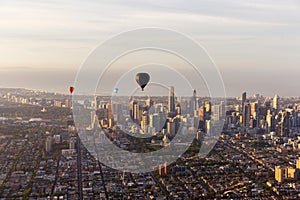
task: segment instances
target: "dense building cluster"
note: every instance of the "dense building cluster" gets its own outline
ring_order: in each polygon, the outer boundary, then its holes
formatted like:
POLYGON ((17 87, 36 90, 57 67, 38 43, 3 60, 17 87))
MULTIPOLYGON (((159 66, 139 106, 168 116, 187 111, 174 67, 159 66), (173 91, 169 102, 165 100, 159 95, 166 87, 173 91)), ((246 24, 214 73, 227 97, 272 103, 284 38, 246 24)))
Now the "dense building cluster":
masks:
MULTIPOLYGON (((146 142, 148 147, 147 151, 154 151, 165 146, 172 141, 172 136, 176 135, 177 125, 186 125, 197 124, 195 138, 191 147, 174 162, 169 165, 162 163, 156 171, 145 173, 131 173, 124 171, 118 171, 102 164, 83 144, 77 133, 70 115, 70 108, 57 107, 53 104, 33 104, 29 102, 15 101, 5 93, 1 92, 0 105, 0 170, 0 199, 121 199, 125 198, 138 199, 200 199, 220 199, 224 198, 251 199, 285 199, 290 198, 297 199, 300 195, 300 182, 299 178, 300 162, 299 156, 300 139, 299 125, 300 98, 263 97, 258 94, 248 98, 245 92, 239 98, 228 98, 224 101, 214 105, 210 99, 197 97, 195 91, 190 98, 180 98, 173 96, 174 88, 170 88, 168 96, 164 97, 140 97, 130 100, 128 104, 115 104, 104 98, 96 97, 92 102, 83 102, 83 106, 92 111, 86 131, 90 134, 99 123, 109 133, 105 135, 126 151, 137 151, 138 143, 126 135, 150 134, 151 140, 146 142), (224 119, 224 127, 218 141, 211 152, 205 158, 197 155, 203 137, 213 131, 213 122, 224 119)), ((28 99, 31 95, 38 99, 43 99, 47 102, 63 101, 68 96, 41 96, 31 93, 18 91, 18 93, 10 94, 18 99, 28 99)))

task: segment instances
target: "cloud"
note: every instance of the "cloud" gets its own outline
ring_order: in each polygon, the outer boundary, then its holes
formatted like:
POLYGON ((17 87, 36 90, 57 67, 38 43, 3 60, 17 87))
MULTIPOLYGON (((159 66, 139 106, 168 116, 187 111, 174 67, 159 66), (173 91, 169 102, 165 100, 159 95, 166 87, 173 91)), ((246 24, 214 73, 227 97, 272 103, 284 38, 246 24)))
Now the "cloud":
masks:
POLYGON ((251 0, 247 1, 235 0, 191 0, 187 1, 181 0, 127 0, 125 4, 123 0, 90 0, 86 1, 72 0, 59 1, 55 0, 46 1, 32 0, 25 1, 19 0, 0 0, 0 50, 1 54, 0 69, 15 72, 34 69, 45 70, 52 66, 61 67, 66 70, 75 70, 98 44, 120 32, 142 27, 161 27, 176 30, 184 33, 201 42, 207 49, 222 70, 232 71, 239 66, 246 69, 250 68, 257 72, 266 65, 271 74, 275 69, 270 68, 275 62, 280 69, 293 69, 296 75, 300 70, 293 67, 299 63, 297 53, 300 49, 300 25, 300 5, 298 0, 251 0), (252 66, 243 67, 250 62, 252 66))

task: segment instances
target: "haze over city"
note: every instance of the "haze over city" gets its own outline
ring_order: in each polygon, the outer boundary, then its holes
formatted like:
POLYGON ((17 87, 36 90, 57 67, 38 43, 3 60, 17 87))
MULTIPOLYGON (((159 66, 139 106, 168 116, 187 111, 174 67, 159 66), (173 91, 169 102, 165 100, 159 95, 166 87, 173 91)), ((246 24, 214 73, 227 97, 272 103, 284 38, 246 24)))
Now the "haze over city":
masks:
POLYGON ((38 1, 34 0, 26 1, 17 0, 7 1, 1 0, 0 5, 0 55, 1 59, 0 64, 0 87, 20 87, 45 90, 66 93, 66 88, 74 83, 77 71, 88 56, 100 43, 121 32, 143 27, 159 27, 175 30, 192 37, 207 50, 213 60, 219 68, 225 84, 226 91, 228 96, 238 96, 240 92, 246 90, 250 94, 259 93, 269 97, 278 94, 282 96, 300 96, 298 86, 300 38, 299 33, 300 6, 298 1, 290 0, 286 1, 270 0, 261 1, 255 0, 245 2, 236 0, 204 1, 142 1, 132 0, 124 2, 119 0, 107 1, 38 1))
POLYGON ((85 0, 0 0, 0 199, 74 200, 111 199, 163 200, 170 199, 180 200, 193 199, 230 199, 269 200, 300 199, 300 92, 299 88, 300 16, 300 0, 294 0, 85 0))

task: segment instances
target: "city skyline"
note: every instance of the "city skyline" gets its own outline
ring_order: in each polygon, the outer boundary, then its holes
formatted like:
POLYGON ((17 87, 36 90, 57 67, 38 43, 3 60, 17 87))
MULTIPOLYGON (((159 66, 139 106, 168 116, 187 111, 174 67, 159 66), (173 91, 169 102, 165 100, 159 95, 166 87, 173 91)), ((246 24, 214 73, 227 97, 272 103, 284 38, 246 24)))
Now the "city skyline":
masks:
POLYGON ((226 106, 222 101, 214 105, 206 98, 198 98, 195 90, 192 97, 173 102, 173 94, 176 90, 171 86, 164 97, 138 97, 129 103, 130 109, 126 108, 125 103, 120 101, 115 104, 109 101, 109 97, 96 97, 77 104, 75 108, 70 104, 70 96, 24 90, 0 89, 0 107, 1 119, 0 145, 1 155, 0 196, 4 198, 27 198, 48 199, 52 197, 62 199, 107 198, 132 197, 150 198, 178 197, 182 199, 215 198, 264 198, 282 199, 299 197, 300 191, 300 132, 300 98, 288 98, 282 99, 277 95, 267 100, 257 96, 250 97, 243 91, 238 98, 229 98, 226 106), (101 143, 108 139, 119 148, 125 150, 127 155, 133 152, 144 155, 169 146, 174 142, 180 144, 176 146, 175 152, 187 142, 176 140, 178 133, 175 129, 187 131, 197 130, 196 134, 190 134, 194 141, 174 163, 162 162, 149 172, 139 173, 135 170, 148 166, 149 159, 140 159, 132 163, 133 171, 128 171, 115 168, 116 164, 126 167, 132 160, 123 157, 120 163, 116 159, 119 154, 109 149, 102 151, 104 147, 101 143), (87 115, 79 125, 75 119, 78 115, 71 112, 79 105, 81 113, 87 111, 87 115), (222 132, 215 131, 214 120, 224 120, 222 132), (217 134, 215 142, 204 156, 200 152, 203 146, 205 152, 214 134, 217 134), (161 112, 163 107, 173 107, 176 103, 175 114, 161 112), (114 168, 102 162, 104 157, 113 163, 114 168), (145 131, 154 134, 151 138, 145 137, 145 131), (105 132, 97 132, 97 122, 105 132), (178 125, 186 122, 186 126, 178 129, 178 125), (84 134, 78 131, 83 124, 84 134), (126 119, 132 117, 134 123, 126 119), (195 123, 197 127, 187 127, 195 123), (104 155, 95 154, 95 150, 104 155), (194 155, 199 149, 199 156, 194 155), (96 109, 96 113, 90 112, 96 109))
POLYGON ((0 0, 0 199, 35 199, 39 200, 60 199, 147 199, 151 200, 174 199, 300 199, 300 59, 300 0, 162 0, 85 0, 0 0))
POLYGON ((193 38, 206 49, 220 70, 228 96, 238 96, 243 89, 252 93, 257 92, 268 96, 272 96, 277 93, 281 96, 300 96, 299 90, 297 90, 298 83, 299 62, 297 52, 299 52, 299 3, 295 1, 258 1, 244 2, 236 0, 224 1, 191 1, 187 3, 180 1, 146 1, 142 3, 134 0, 128 1, 126 5, 119 0, 111 1, 89 1, 84 3, 77 1, 71 3, 67 1, 30 1, 24 2, 17 0, 13 1, 0 1, 1 19, 0 23, 1 35, 1 57, 0 70, 1 74, 0 87, 21 87, 45 90, 56 92, 65 92, 65 87, 74 83, 77 72, 84 61, 95 47, 112 36, 125 31, 145 27, 161 27, 181 32, 193 38))

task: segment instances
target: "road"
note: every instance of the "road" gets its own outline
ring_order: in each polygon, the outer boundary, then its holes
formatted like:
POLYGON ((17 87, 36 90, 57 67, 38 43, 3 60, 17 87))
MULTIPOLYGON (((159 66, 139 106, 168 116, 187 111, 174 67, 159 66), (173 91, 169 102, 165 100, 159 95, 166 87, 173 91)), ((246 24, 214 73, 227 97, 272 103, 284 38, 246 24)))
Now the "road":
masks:
POLYGON ((77 136, 77 167, 78 183, 78 198, 79 200, 83 200, 82 180, 82 176, 81 161, 81 142, 79 136, 77 136))

